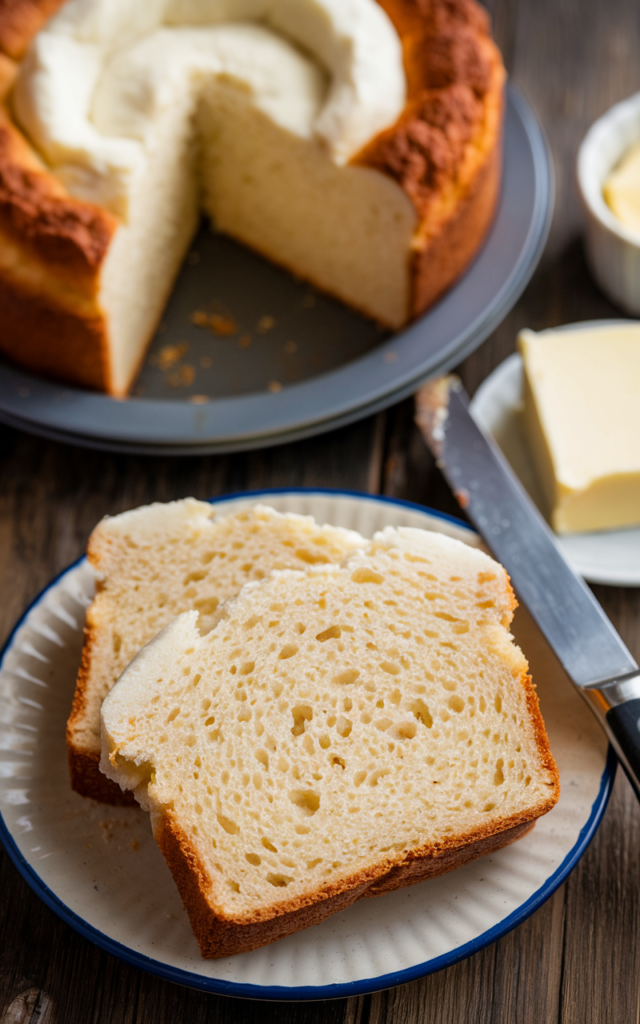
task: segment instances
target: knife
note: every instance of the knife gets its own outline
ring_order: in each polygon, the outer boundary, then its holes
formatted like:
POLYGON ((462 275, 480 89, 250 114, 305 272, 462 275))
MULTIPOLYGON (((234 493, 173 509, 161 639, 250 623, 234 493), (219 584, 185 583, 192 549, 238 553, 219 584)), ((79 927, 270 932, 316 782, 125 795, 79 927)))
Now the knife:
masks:
POLYGON ((640 669, 585 582, 573 572, 563 555, 550 528, 529 497, 492 437, 479 428, 469 411, 469 399, 458 378, 452 375, 428 382, 416 395, 416 421, 426 442, 460 504, 509 575, 516 592, 530 612, 568 674, 601 723, 635 791, 640 800, 640 669))

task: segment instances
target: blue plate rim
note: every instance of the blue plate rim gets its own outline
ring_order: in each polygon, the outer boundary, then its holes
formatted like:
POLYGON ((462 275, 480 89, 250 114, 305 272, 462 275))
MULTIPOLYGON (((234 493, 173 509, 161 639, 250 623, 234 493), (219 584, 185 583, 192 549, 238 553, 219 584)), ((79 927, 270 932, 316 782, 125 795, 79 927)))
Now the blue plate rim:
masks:
MULTIPOLYGON (((508 933, 534 913, 561 885, 586 851, 600 824, 612 792, 618 762, 613 749, 609 746, 598 794, 592 806, 591 812, 572 849, 543 885, 519 907, 499 923, 463 945, 440 956, 406 969, 354 982, 320 986, 263 986, 212 979, 161 963, 114 940, 88 923, 68 907, 42 880, 20 851, 0 811, 0 839, 11 861, 35 894, 68 925, 95 945, 126 963, 158 977, 193 989, 220 995, 263 1001, 320 1001, 369 994, 408 983, 451 966, 481 950, 508 933)), ((212 504, 248 498, 266 497, 284 494, 325 494, 393 504, 427 514, 473 533, 473 528, 458 518, 411 501, 351 490, 316 487, 281 487, 229 493, 208 500, 212 504)), ((0 652, 0 672, 17 633, 30 613, 62 579, 85 561, 83 556, 58 573, 30 603, 11 631, 0 652)))

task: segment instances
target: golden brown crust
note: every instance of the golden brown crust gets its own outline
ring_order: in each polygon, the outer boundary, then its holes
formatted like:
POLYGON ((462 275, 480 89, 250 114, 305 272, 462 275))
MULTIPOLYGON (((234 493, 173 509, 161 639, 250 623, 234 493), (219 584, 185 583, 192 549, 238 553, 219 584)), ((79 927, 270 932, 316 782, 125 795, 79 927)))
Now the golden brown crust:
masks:
POLYGON ((0 333, 0 352, 13 362, 29 371, 83 387, 89 387, 104 391, 111 392, 105 325, 103 317, 85 318, 61 308, 48 296, 32 292, 7 276, 0 270, 0 309, 2 313, 2 329, 0 333), (50 343, 55 338, 55 346, 50 343))
POLYGON ((66 738, 71 786, 74 791, 81 795, 102 803, 119 806, 137 806, 133 793, 123 790, 100 771, 100 752, 83 746, 77 733, 85 718, 87 699, 87 689, 90 667, 95 651, 96 634, 94 629, 90 626, 85 628, 81 663, 78 673, 72 706, 66 729, 66 738))
POLYGON ((29 43, 33 37, 50 17, 62 6, 65 0, 0 0, 0 50, 14 60, 21 59, 29 43))
POLYGON ((381 171, 396 180, 412 201, 421 219, 410 264, 412 277, 410 318, 415 318, 435 302, 465 270, 477 252, 492 222, 500 188, 504 70, 499 52, 490 38, 488 16, 474 0, 378 0, 393 22, 402 39, 408 87, 407 105, 398 123, 372 141, 358 156, 356 161, 381 171))
POLYGON ((412 304, 410 314, 413 319, 438 300, 457 278, 466 270, 478 253, 493 221, 500 187, 502 162, 501 139, 497 143, 478 172, 465 196, 461 199, 443 231, 435 237, 428 240, 412 257, 412 304))
POLYGON ((107 212, 90 204, 67 196, 55 178, 40 166, 21 135, 3 110, 0 114, 0 232, 19 246, 25 255, 52 268, 73 283, 73 287, 95 297, 99 286, 99 271, 117 224, 107 212))

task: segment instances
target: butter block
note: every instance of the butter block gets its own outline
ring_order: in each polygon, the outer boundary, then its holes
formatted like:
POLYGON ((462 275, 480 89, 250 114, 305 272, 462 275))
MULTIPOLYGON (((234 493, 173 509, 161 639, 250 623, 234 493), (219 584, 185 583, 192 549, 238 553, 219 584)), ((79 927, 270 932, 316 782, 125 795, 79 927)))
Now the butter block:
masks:
POLYGON ((640 142, 630 148, 607 178, 603 187, 603 192, 605 200, 616 217, 628 228, 640 232, 640 142))
POLYGON ((525 368, 524 421, 530 449, 546 498, 551 525, 557 533, 584 532, 612 529, 640 523, 640 327, 640 323, 578 328, 574 330, 522 331, 517 341, 525 368))

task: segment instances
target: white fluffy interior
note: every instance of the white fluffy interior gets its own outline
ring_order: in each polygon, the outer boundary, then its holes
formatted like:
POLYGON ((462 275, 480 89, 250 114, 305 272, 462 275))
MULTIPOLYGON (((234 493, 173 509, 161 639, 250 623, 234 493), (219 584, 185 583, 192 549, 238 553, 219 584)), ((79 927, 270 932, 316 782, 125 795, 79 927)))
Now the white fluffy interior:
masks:
POLYGON ((128 219, 117 231, 105 262, 100 301, 109 317, 115 393, 125 394, 154 332, 197 225, 199 207, 202 203, 214 226, 386 325, 398 328, 407 318, 409 310, 409 258, 417 214, 406 195, 395 182, 370 168, 336 165, 323 141, 288 130, 256 105, 250 91, 233 81, 214 77, 204 87, 200 78, 184 82, 182 93, 156 120, 145 172, 130 193, 128 219))
POLYGON ((143 176, 138 179, 130 197, 128 221, 118 227, 108 252, 102 272, 100 302, 108 317, 113 390, 117 394, 124 395, 131 385, 149 342, 154 334, 167 302, 176 277, 199 222, 199 198, 197 186, 197 150, 192 121, 194 102, 193 90, 187 81, 181 93, 176 95, 174 104, 158 120, 153 138, 149 142, 150 156, 143 176))
POLYGON ((412 850, 496 827, 511 814, 542 809, 554 782, 542 765, 522 683, 527 663, 506 630, 512 614, 505 572, 485 555, 450 539, 412 530, 390 531, 376 538, 368 554, 356 553, 342 566, 317 567, 302 573, 282 572, 246 587, 207 636, 198 635, 195 612, 180 617, 135 658, 103 705, 103 772, 135 792, 156 822, 168 809, 200 857, 208 878, 208 899, 217 912, 234 919, 305 896, 371 867, 391 867, 412 850))
POLYGON ((414 207, 396 183, 373 169, 355 166, 338 167, 321 141, 283 131, 275 122, 248 104, 240 91, 216 79, 204 89, 197 122, 203 153, 204 206, 214 225, 352 305, 387 324, 398 327, 408 316, 410 246, 416 219, 414 207))
POLYGON ((85 690, 86 703, 83 715, 72 724, 76 746, 100 753, 100 708, 104 697, 136 653, 176 616, 192 608, 200 612, 199 628, 206 632, 214 624, 219 606, 248 582, 261 579, 274 569, 303 568, 310 564, 339 561, 347 552, 365 543, 357 533, 328 526, 318 526, 310 516, 282 515, 265 506, 256 506, 253 510, 216 518, 212 506, 192 499, 144 507, 103 521, 95 530, 90 542, 90 556, 103 581, 86 619, 93 634, 89 675, 85 690))

